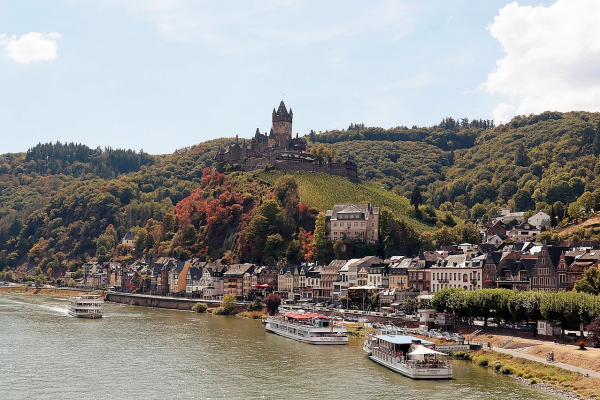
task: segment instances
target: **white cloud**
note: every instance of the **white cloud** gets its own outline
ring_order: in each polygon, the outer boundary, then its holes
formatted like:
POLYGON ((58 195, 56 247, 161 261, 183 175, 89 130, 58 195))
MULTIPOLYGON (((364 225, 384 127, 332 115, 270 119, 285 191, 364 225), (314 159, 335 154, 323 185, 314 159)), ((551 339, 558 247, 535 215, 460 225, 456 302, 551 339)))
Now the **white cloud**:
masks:
POLYGON ((8 57, 20 63, 25 64, 32 62, 45 61, 51 61, 57 59, 57 40, 62 36, 58 33, 45 33, 31 32, 18 38, 16 35, 9 36, 6 34, 0 34, 0 44, 6 47, 8 57))
POLYGON ((600 0, 558 0, 548 8, 542 5, 536 7, 520 6, 514 2, 499 10, 499 14, 489 27, 490 34, 499 41, 506 55, 503 59, 497 61, 496 69, 488 75, 486 86, 488 93, 507 96, 507 100, 497 105, 493 112, 495 119, 507 122, 516 114, 540 113, 547 110, 566 111, 577 110, 600 111, 600 31, 597 18, 600 13, 600 0))

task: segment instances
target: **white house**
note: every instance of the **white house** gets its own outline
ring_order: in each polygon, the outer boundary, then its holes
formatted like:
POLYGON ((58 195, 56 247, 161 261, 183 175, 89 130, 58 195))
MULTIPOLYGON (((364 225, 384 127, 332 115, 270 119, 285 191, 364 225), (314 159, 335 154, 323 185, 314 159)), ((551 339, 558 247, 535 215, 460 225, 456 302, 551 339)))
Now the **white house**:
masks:
POLYGON ((541 211, 540 211, 528 219, 528 223, 534 226, 538 229, 540 229, 545 226, 550 228, 551 224, 551 219, 549 215, 541 211))
POLYGON ((493 235, 488 238, 486 243, 488 244, 492 244, 496 246, 498 246, 504 241, 497 235, 493 235))
POLYGON ((134 234, 130 232, 124 236, 122 240, 122 244, 133 247, 134 246, 135 234, 134 234))
POLYGON ((482 285, 482 269, 485 262, 485 256, 472 258, 468 255, 452 255, 442 260, 438 260, 431 268, 431 292, 435 293, 441 289, 448 288, 462 288, 466 290, 474 290, 481 289, 482 285))

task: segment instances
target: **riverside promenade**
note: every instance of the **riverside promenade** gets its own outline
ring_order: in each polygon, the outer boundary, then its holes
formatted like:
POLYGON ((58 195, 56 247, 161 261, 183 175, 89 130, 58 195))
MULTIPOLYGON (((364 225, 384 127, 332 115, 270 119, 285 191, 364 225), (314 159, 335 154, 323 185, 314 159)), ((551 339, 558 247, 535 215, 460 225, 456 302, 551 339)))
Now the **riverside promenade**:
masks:
POLYGON ((509 349, 505 349, 497 347, 490 350, 505 354, 510 355, 516 358, 521 358, 546 364, 551 365, 567 370, 580 373, 585 376, 585 375, 589 375, 591 377, 600 378, 600 373, 595 371, 559 362, 549 362, 545 359, 540 357, 529 355, 516 350, 509 349))

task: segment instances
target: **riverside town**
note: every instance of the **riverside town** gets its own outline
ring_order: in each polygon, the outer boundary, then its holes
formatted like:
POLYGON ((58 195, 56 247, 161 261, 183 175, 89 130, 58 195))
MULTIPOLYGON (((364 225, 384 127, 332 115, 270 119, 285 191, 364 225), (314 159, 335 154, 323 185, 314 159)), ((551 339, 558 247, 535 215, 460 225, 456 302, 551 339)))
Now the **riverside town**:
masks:
POLYGON ((415 2, 404 0, 259 1, 21 1, 0 6, 1 125, 0 158, 0 399, 367 399, 600 399, 600 37, 598 0, 527 0, 415 2))

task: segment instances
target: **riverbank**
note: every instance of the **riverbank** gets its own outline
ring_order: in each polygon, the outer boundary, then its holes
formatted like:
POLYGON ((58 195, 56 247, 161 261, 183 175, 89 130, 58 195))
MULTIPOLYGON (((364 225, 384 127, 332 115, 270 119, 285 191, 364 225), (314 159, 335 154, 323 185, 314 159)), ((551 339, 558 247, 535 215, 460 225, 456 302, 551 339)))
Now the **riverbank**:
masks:
POLYGON ((556 366, 496 352, 492 350, 480 350, 473 352, 453 352, 452 355, 456 358, 470 360, 480 366, 490 368, 500 374, 512 377, 524 383, 537 386, 570 398, 587 399, 596 399, 600 397, 600 378, 586 377, 580 373, 564 369, 556 366))
POLYGON ((98 294, 102 295, 104 293, 101 291, 81 291, 73 289, 51 288, 37 288, 18 286, 9 286, 5 287, 0 287, 0 293, 10 293, 29 294, 33 295, 40 294, 50 294, 52 295, 69 297, 70 296, 76 296, 84 294, 98 294))

